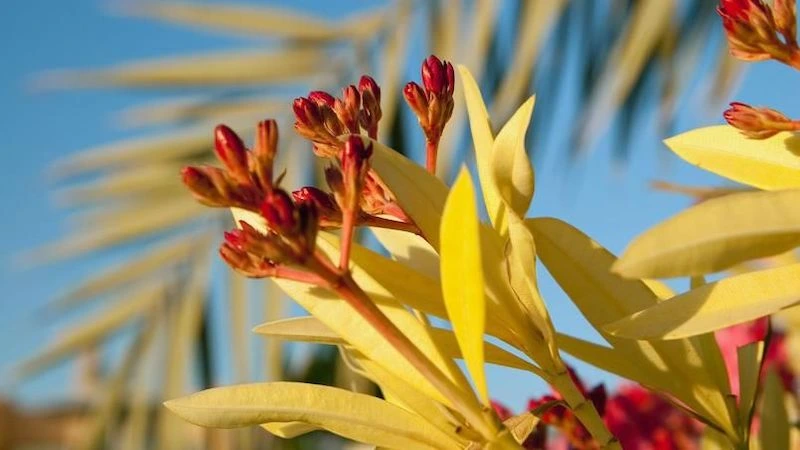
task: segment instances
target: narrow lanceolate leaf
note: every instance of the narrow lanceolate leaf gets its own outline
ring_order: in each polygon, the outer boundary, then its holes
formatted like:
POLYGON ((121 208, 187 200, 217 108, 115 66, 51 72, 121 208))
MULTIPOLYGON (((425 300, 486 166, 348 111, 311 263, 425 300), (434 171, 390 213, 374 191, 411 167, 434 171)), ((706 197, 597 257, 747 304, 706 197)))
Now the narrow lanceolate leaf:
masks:
POLYGON ((446 201, 441 227, 441 278, 445 305, 466 364, 484 404, 489 403, 484 370, 484 347, 483 336, 485 328, 486 305, 484 295, 483 272, 481 262, 481 248, 478 215, 475 203, 475 195, 468 171, 463 167, 446 201))
POLYGON ((393 448, 426 449, 456 448, 456 442, 416 414, 374 397, 327 386, 285 382, 242 385, 210 389, 182 398, 165 402, 166 407, 185 420, 200 426, 216 428, 236 428, 274 422, 300 422, 319 427, 349 439, 368 444, 393 448))
POLYGON ((286 439, 291 439, 304 434, 321 429, 320 427, 302 422, 293 421, 295 422, 272 422, 259 425, 273 435, 286 439))
POLYGON ((476 80, 465 66, 459 65, 458 69, 461 76, 461 84, 463 88, 474 148, 477 169, 483 196, 489 218, 496 229, 501 229, 501 225, 504 206, 501 197, 493 180, 492 169, 492 151, 494 140, 490 119, 476 80))
POLYGON ((93 87, 97 86, 110 87, 122 86, 127 87, 135 87, 255 85, 296 80, 297 78, 314 74, 318 68, 318 62, 326 57, 327 53, 323 47, 302 46, 286 46, 275 50, 243 50, 201 54, 130 63, 104 70, 67 72, 46 74, 39 84, 43 86, 93 87))
MULTIPOLYGON (((264 336, 295 341, 333 345, 347 345, 346 341, 317 319, 313 317, 298 317, 269 322, 256 326, 253 331, 264 336)), ((485 363, 529 371, 538 374, 540 369, 531 363, 516 356, 491 343, 485 342, 485 363)), ((462 355, 453 331, 433 327, 428 329, 430 335, 432 339, 445 356, 452 359, 461 359, 462 355)))
POLYGON ((763 400, 761 411, 761 427, 759 435, 762 449, 790 449, 790 430, 791 426, 786 408, 785 395, 785 390, 781 379, 774 369, 768 371, 764 387, 763 400))
POLYGON ((754 413, 754 408, 763 361, 765 345, 765 341, 757 341, 741 347, 737 348, 739 383, 739 415, 742 422, 748 430, 754 413))
POLYGON ((503 127, 496 137, 492 147, 491 162, 493 180, 502 199, 518 216, 524 217, 532 199, 534 188, 534 173, 525 148, 525 136, 530 123, 536 97, 531 97, 521 106, 503 127))
POLYGON ((800 189, 772 192, 750 192, 734 194, 704 202, 689 209, 658 225, 636 238, 614 266, 614 271, 629 277, 668 277, 688 275, 700 275, 726 269, 747 260, 779 254, 800 245, 800 209, 796 208, 800 200, 800 189))
POLYGON ((763 140, 755 140, 744 137, 735 127, 725 125, 696 129, 668 139, 664 142, 671 150, 690 163, 709 171, 738 182, 766 190, 800 188, 800 141, 792 133, 784 132, 763 140))
POLYGON ((439 230, 442 212, 447 194, 447 187, 437 178, 429 173, 422 167, 393 150, 377 142, 371 141, 374 148, 372 160, 372 166, 395 195, 399 204, 410 215, 414 222, 420 228, 425 239, 435 248, 439 247, 439 230))
POLYGON ((675 339, 709 332, 772 314, 800 302, 800 263, 771 269, 748 273, 724 279, 715 283, 711 283, 659 303, 649 308, 607 325, 605 330, 615 335, 635 339, 675 339))
POLYGON ((385 249, 389 252, 393 259, 414 270, 435 280, 440 278, 439 257, 437 253, 425 239, 418 235, 404 231, 372 227, 370 230, 385 249))

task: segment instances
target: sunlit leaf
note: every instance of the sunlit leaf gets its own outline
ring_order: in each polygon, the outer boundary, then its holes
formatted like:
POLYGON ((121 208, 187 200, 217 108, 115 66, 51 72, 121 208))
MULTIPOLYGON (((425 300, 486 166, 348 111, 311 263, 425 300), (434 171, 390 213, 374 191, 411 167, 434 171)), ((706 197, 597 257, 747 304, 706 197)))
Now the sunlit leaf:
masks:
POLYGON ((786 190, 774 192, 748 192, 728 195, 701 203, 652 228, 634 240, 613 268, 615 272, 631 277, 667 277, 689 275, 700 275, 725 269, 747 260, 779 254, 800 245, 800 211, 795 207, 800 199, 800 190, 786 190))
POLYGON ((491 159, 492 177, 501 199, 519 216, 523 218, 527 211, 533 196, 534 186, 534 173, 525 148, 525 137, 531 118, 535 102, 535 97, 531 97, 521 106, 499 132, 492 147, 491 159))
POLYGON ((484 368, 484 348, 483 336, 485 328, 486 306, 484 295, 483 271, 481 265, 481 248, 478 213, 475 203, 475 195, 468 171, 463 167, 446 201, 441 224, 441 275, 445 306, 468 369, 484 404, 489 404, 484 368))
POLYGON ((791 426, 786 408, 785 399, 785 390, 781 379, 774 369, 770 369, 767 373, 764 385, 763 402, 761 410, 759 439, 762 449, 790 449, 790 430, 791 426))
POLYGON ((272 422, 259 425, 272 434, 279 437, 287 439, 291 439, 304 434, 321 429, 321 427, 303 422, 295 421, 291 422, 272 422))
MULTIPOLYGON (((333 345, 347 345, 346 341, 317 319, 313 317, 299 317, 279 320, 258 325, 252 330, 256 333, 270 337, 295 341, 333 345)), ((495 364, 507 367, 539 373, 540 369, 532 364, 489 342, 484 342, 485 362, 489 364, 495 364)), ((458 359, 462 357, 456 338, 452 331, 435 327, 428 330, 431 337, 441 351, 449 358, 458 359)))
POLYGON ((739 411, 740 419, 748 428, 754 414, 754 410, 764 355, 765 344, 764 341, 757 341, 741 347, 737 348, 738 364, 739 386, 739 411))
POLYGON ((800 139, 787 131, 763 140, 750 139, 742 135, 740 131, 731 126, 724 125, 696 129, 665 140, 666 144, 671 150, 690 163, 709 171, 738 182, 766 190, 800 188, 800 139))
POLYGON ((355 441, 394 448, 427 449, 451 448, 456 442, 415 414, 374 397, 327 386, 285 382, 242 385, 210 389, 182 398, 165 402, 166 407, 185 420, 198 425, 215 428, 231 428, 257 425, 273 422, 301 422, 321 428, 355 441))
POLYGON ((711 283, 664 301, 605 326, 605 330, 615 335, 638 339, 675 339, 709 332, 769 315, 800 302, 800 263, 735 276, 711 283))

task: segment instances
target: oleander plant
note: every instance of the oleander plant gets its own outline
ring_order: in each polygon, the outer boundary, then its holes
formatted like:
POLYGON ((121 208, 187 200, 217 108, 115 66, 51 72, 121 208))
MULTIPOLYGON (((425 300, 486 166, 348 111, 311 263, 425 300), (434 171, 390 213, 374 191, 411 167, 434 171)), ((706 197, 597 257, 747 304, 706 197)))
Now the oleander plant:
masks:
MULTIPOLYGON (((303 167, 278 168, 274 163, 280 144, 275 120, 258 122, 252 149, 230 128, 220 124, 214 131, 216 155, 222 166, 190 166, 182 169, 183 182, 202 205, 230 210, 238 226, 226 233, 218 253, 239 275, 269 279, 311 314, 261 324, 254 331, 268 338, 335 345, 351 369, 379 386, 380 396, 320 385, 281 381, 214 388, 165 402, 168 409, 189 422, 211 428, 260 427, 278 437, 291 438, 320 429, 380 449, 800 449, 793 349, 799 324, 800 265, 789 252, 800 245, 800 217, 793 211, 800 196, 800 124, 773 110, 734 103, 724 116, 731 125, 700 129, 666 140, 668 147, 689 162, 751 187, 715 194, 637 238, 619 259, 577 228, 554 217, 527 217, 534 194, 534 172, 524 144, 535 101, 529 97, 496 132, 476 82, 468 69, 430 56, 422 63, 421 84, 408 82, 401 93, 417 118, 427 149, 421 166, 380 142, 381 88, 366 74, 336 97, 320 90, 294 100, 295 130, 323 162, 326 187, 287 186, 284 174, 303 167), (451 187, 435 176, 440 142, 460 94, 468 111, 476 173, 463 166, 451 187), (487 363, 524 371, 550 384, 552 393, 530 400, 527 410, 515 413, 492 399, 484 371, 487 363), (557 331, 539 289, 540 262, 605 341, 602 345, 557 331), (566 353, 630 381, 610 393, 601 385, 590 387, 562 359, 566 353), (691 277, 691 289, 677 294, 659 278, 691 277), (367 228, 383 247, 375 251, 360 244, 358 234, 367 228), (719 273, 719 278, 709 283, 704 276, 719 273)), ((722 0, 718 8, 733 56, 746 61, 773 59, 800 69, 794 1, 722 0)))

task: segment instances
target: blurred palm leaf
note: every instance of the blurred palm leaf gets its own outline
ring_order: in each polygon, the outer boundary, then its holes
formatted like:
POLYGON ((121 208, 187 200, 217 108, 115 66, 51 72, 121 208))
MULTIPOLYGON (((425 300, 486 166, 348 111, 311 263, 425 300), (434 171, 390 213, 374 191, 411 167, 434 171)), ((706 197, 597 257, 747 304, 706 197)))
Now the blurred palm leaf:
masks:
MULTIPOLYGON (((102 414, 95 430, 115 430, 111 423, 118 418, 127 422, 120 435, 133 448, 143 442, 149 426, 146 385, 160 378, 158 398, 181 396, 189 383, 211 384, 215 359, 210 353, 208 317, 211 313, 214 236, 231 223, 226 214, 197 206, 180 185, 177 169, 186 164, 211 160, 211 128, 224 121, 247 136, 256 120, 272 116, 288 124, 291 98, 315 88, 333 91, 365 72, 375 75, 383 89, 381 139, 395 148, 410 148, 421 139, 414 120, 403 120, 400 92, 407 73, 416 73, 423 54, 408 55, 416 43, 441 57, 466 64, 493 96, 487 100, 496 119, 504 123, 515 107, 534 91, 539 91, 535 139, 544 140, 570 78, 563 70, 577 70, 578 96, 571 119, 572 155, 591 150, 592 141, 612 127, 624 144, 642 116, 639 109, 657 104, 662 132, 670 132, 682 96, 701 74, 713 80, 710 100, 721 102, 739 70, 724 53, 713 13, 713 2, 665 0, 548 1, 440 0, 433 2, 398 0, 336 20, 271 7, 210 2, 130 2, 128 13, 218 33, 263 38, 264 47, 124 63, 107 69, 52 72, 38 81, 46 87, 143 89, 163 94, 163 101, 134 106, 121 113, 121 123, 134 127, 157 127, 168 132, 85 150, 55 164, 51 171, 65 185, 58 195, 64 205, 78 209, 74 233, 27 256, 37 262, 76 258, 98 251, 122 251, 127 261, 81 280, 53 303, 52 313, 63 314, 92 300, 114 303, 97 318, 68 328, 58 341, 22 365, 26 377, 90 346, 102 345, 110 337, 156 308, 169 319, 136 329, 137 335, 153 334, 160 345, 135 344, 142 357, 124 361, 107 383, 113 396, 99 411, 116 410, 118 393, 130 382, 135 395, 128 414, 112 418, 102 414), (720 54, 716 70, 692 72, 707 51, 720 54), (415 32, 420 15, 427 18, 428 33, 415 32)), ((238 382, 253 377, 251 342, 245 322, 253 306, 244 281, 233 275, 225 279, 230 319, 227 334, 238 382)), ((466 131, 463 102, 459 94, 453 120, 443 141, 442 174, 449 177, 464 153, 457 151, 466 131)), ((301 167, 311 160, 309 148, 283 126, 281 166, 301 167)), ((188 428, 159 413, 154 436, 158 448, 186 448, 186 434, 166 432, 188 428)), ((262 377, 281 378, 284 359, 280 342, 268 342, 267 368, 260 372, 262 377)), ((282 298, 268 287, 269 297, 260 322, 277 320, 286 313, 282 298)), ((329 350, 311 366, 307 375, 334 373, 329 350)), ((293 188, 313 177, 290 170, 286 184, 293 188)), ((238 435, 232 445, 247 446, 251 438, 238 435)), ((630 148, 623 145, 618 155, 624 157, 630 148)))

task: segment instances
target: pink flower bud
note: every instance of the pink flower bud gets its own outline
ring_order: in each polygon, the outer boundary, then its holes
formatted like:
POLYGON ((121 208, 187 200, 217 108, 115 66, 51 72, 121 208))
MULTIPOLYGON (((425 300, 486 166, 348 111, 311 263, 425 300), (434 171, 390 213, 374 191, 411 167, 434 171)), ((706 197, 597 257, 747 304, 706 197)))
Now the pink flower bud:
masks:
MULTIPOLYGON (((220 190, 215 182, 219 183, 211 172, 220 170, 209 167, 196 167, 191 166, 182 168, 181 173, 183 183, 187 186, 195 198, 200 202, 208 206, 217 207, 226 207, 232 204, 226 197, 225 192, 220 190)), ((218 179, 222 174, 217 174, 218 179)))
POLYGON ((793 121, 778 111, 769 108, 759 107, 755 107, 739 102, 733 102, 723 115, 727 122, 741 131, 745 136, 755 139, 764 139, 772 136, 781 131, 794 131, 800 128, 800 124, 793 121))
POLYGON ((367 75, 363 75, 359 81, 359 90, 363 98, 364 94, 368 93, 378 102, 380 102, 381 94, 380 88, 376 82, 373 78, 367 75))
POLYGON ((257 176, 261 189, 266 190, 272 189, 273 179, 273 170, 274 160, 277 153, 278 137, 278 130, 277 123, 271 119, 259 122, 256 131, 255 143, 253 153, 253 163, 251 169, 257 176))
POLYGON ((403 93, 406 101, 422 124, 423 117, 427 123, 428 101, 424 91, 419 85, 414 82, 408 82, 404 88, 403 93))
POLYGON ((224 165, 235 180, 242 184, 250 184, 247 150, 241 139, 235 132, 225 125, 218 125, 215 129, 215 150, 219 159, 224 165))
POLYGON ((322 91, 313 91, 308 94, 308 99, 320 106, 324 105, 333 108, 335 100, 333 96, 326 92, 322 91))
POLYGON ((276 189, 266 195, 261 206, 261 214, 266 220, 271 229, 281 234, 293 234, 297 226, 295 214, 295 206, 290 196, 284 190, 276 189))

